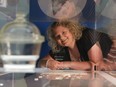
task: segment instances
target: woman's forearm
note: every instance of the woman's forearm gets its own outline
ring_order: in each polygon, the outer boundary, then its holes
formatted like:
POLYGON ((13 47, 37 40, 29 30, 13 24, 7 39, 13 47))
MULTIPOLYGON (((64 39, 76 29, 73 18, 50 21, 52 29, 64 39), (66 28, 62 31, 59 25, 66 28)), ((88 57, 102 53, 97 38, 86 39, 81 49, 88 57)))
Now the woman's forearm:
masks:
POLYGON ((63 62, 63 64, 64 68, 68 68, 76 70, 91 70, 92 68, 92 66, 90 62, 63 62))
POLYGON ((73 62, 72 61, 71 66, 70 68, 80 70, 91 70, 92 68, 91 64, 89 63, 91 62, 73 62))

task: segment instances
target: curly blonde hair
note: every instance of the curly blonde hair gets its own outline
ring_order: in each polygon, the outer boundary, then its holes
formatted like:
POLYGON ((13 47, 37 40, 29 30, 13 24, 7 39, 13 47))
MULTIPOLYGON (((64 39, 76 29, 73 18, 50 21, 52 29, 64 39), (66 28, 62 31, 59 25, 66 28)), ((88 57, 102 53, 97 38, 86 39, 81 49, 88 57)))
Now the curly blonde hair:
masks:
POLYGON ((58 47, 62 47, 58 45, 55 39, 54 33, 53 29, 57 28, 59 26, 65 27, 65 28, 69 29, 69 30, 72 34, 75 39, 78 40, 79 40, 82 35, 82 30, 85 28, 81 26, 78 22, 70 20, 58 20, 60 21, 56 21, 52 23, 52 25, 48 28, 47 33, 48 44, 52 49, 55 53, 57 51, 61 49, 58 47))

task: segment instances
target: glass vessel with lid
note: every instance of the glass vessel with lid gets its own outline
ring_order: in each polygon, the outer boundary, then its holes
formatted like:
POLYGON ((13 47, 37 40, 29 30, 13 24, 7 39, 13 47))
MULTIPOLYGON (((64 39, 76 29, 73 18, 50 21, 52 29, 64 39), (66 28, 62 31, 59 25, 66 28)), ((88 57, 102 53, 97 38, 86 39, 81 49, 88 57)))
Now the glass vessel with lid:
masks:
POLYGON ((26 14, 17 14, 15 20, 7 24, 1 29, 0 36, 0 47, 1 58, 3 61, 4 65, 3 65, 5 70, 12 70, 10 69, 17 70, 33 70, 35 67, 35 63, 36 61, 39 57, 39 55, 41 47, 42 42, 44 42, 44 38, 40 33, 39 29, 33 24, 26 20, 25 15, 26 14))

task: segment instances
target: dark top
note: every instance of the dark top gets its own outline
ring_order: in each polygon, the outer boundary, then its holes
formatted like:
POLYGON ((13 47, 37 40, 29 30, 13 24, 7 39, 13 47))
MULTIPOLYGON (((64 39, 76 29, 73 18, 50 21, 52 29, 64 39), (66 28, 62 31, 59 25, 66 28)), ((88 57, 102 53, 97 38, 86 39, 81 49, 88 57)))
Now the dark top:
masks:
MULTIPOLYGON (((90 48, 97 42, 99 42, 103 55, 104 58, 106 58, 108 53, 110 50, 112 43, 112 41, 108 35, 104 33, 96 31, 97 30, 90 29, 86 29, 84 30, 83 31, 83 32, 82 36, 76 43, 80 53, 81 59, 81 61, 89 61, 89 59, 88 54, 87 54, 90 48)), ((49 52, 50 56, 55 59, 61 61, 71 61, 68 49, 67 47, 64 47, 58 52, 53 53, 52 50, 49 52)))

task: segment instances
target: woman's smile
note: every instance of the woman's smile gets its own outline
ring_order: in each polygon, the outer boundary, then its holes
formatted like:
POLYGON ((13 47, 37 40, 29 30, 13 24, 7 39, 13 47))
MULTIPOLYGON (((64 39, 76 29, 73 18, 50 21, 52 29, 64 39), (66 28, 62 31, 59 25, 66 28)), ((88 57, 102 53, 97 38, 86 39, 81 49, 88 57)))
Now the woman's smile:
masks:
POLYGON ((65 39, 61 41, 64 46, 67 42, 68 40, 68 39, 67 37, 66 39, 65 39))

